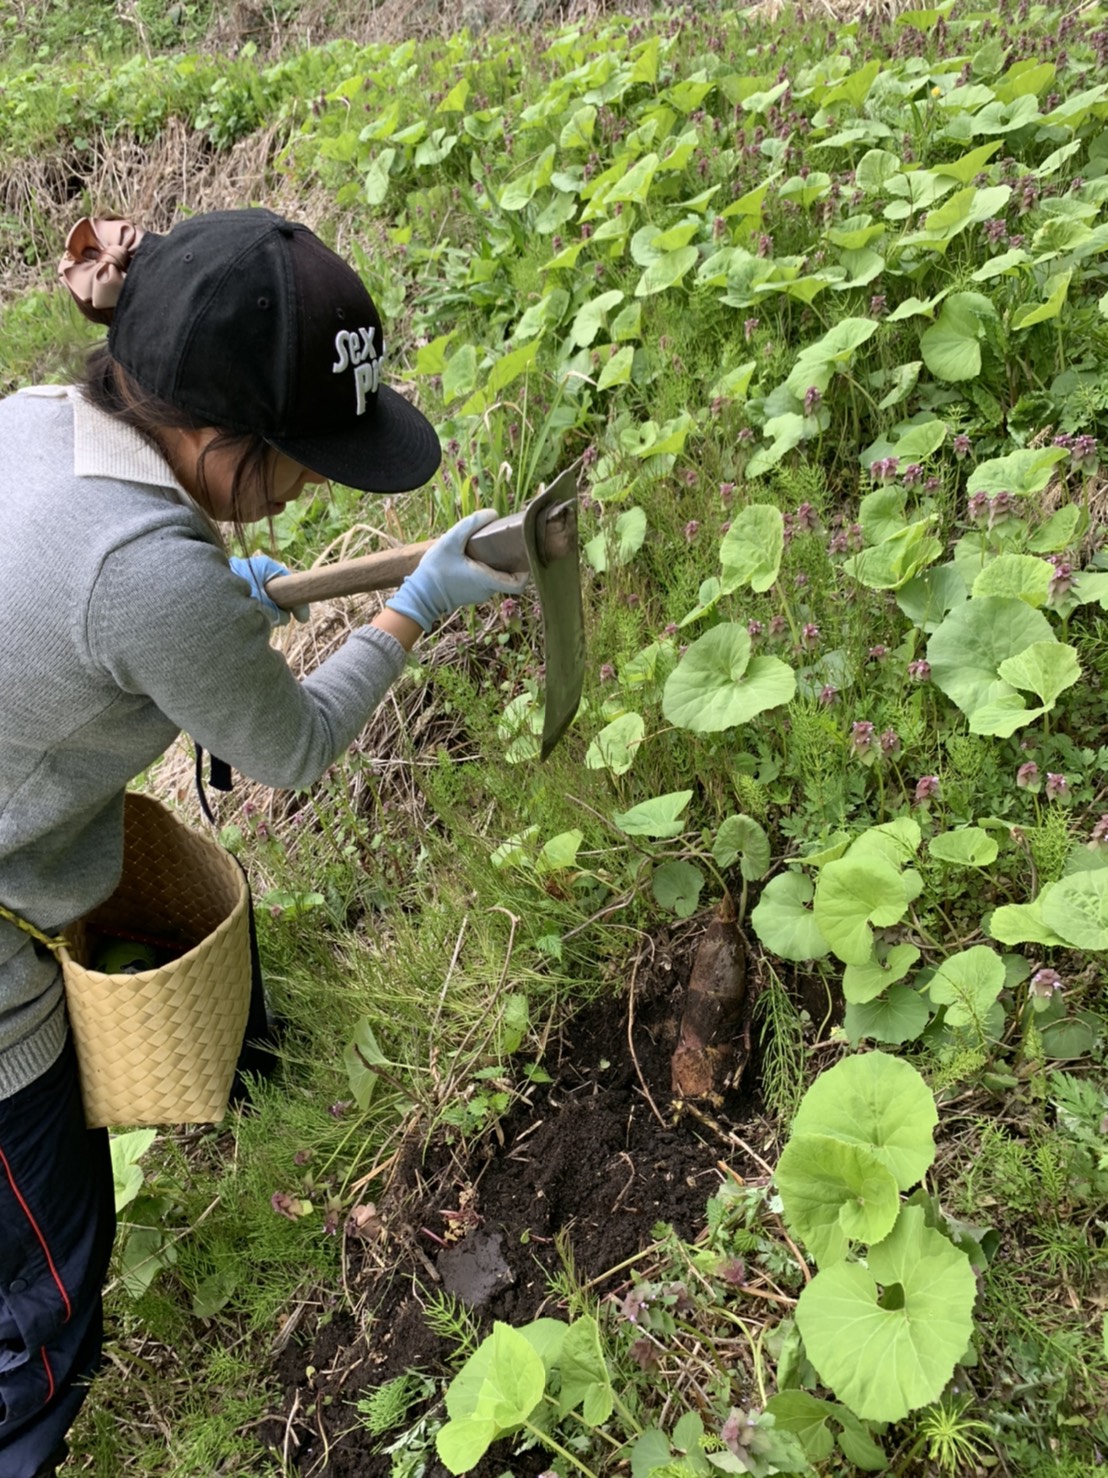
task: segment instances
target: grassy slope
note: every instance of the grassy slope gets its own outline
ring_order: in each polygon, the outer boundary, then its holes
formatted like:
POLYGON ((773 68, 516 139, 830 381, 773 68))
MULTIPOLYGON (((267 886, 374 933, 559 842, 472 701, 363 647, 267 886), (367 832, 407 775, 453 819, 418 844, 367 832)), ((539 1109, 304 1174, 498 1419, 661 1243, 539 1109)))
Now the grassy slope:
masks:
MULTIPOLYGON (((496 728, 500 707, 535 684, 530 628, 516 620, 458 623, 347 762, 302 802, 231 801, 224 818, 261 884, 267 974, 291 1027, 285 1083, 259 1092, 258 1112, 218 1134, 161 1141, 148 1160, 148 1194, 128 1215, 170 1228, 174 1261, 139 1298, 113 1290, 113 1367, 80 1428, 97 1474, 267 1470, 250 1428, 265 1407, 268 1352, 301 1302, 322 1313, 341 1288, 340 1244, 319 1231, 332 1203, 341 1218, 366 1194, 412 1101, 427 1128, 447 1116, 479 1128, 486 1101, 478 1071, 502 1061, 527 998, 532 1051, 550 1014, 618 979, 629 935, 660 916, 638 853, 613 833, 611 812, 699 781, 680 861, 707 862, 698 834, 739 810, 766 822, 777 858, 831 833, 908 813, 917 776, 941 774, 944 811, 922 813, 930 829, 995 814, 1024 828, 995 871, 955 878, 925 859, 925 921, 949 943, 974 937, 990 904, 1025 897, 1029 877, 1055 878, 1098 814, 1102 703, 1092 684, 1037 742, 1041 769, 1070 774, 1070 810, 1012 788, 1020 741, 968 737, 963 720, 901 675, 916 649, 890 596, 846 583, 826 538, 797 527, 776 589, 730 602, 733 619, 793 622, 798 640, 838 652, 784 721, 772 713, 734 738, 697 737, 666 724, 649 670, 704 627, 664 634, 696 605, 701 581, 718 569, 717 539, 743 502, 771 501, 791 513, 808 503, 826 528, 863 493, 856 453, 908 411, 928 410, 974 440, 977 461, 1009 451, 1016 417, 1073 415, 1068 430, 1098 432, 1103 409, 1087 380, 1050 394, 1051 378, 1070 364, 1095 372, 1103 346, 1094 257, 1080 260, 1067 345, 1046 325, 1006 354, 984 324, 985 372, 967 385, 922 372, 919 397, 875 412, 903 364, 920 360, 918 329, 883 327, 863 380, 827 382, 832 418, 807 462, 785 457, 768 481, 742 486, 747 432, 767 420, 717 384, 721 371, 754 360, 752 396, 766 396, 789 375, 798 352, 845 312, 865 316, 882 288, 891 308, 914 291, 966 288, 986 251, 980 227, 910 274, 889 271, 838 296, 764 295, 755 309, 685 285, 635 298, 650 243, 587 249, 573 271, 543 268, 580 230, 544 178, 524 211, 493 207, 505 180, 524 178, 553 141, 557 167, 600 176, 636 127, 654 127, 662 156, 689 126, 695 146, 651 195, 620 202, 631 228, 679 226, 700 189, 722 187, 715 200, 690 207, 700 262, 731 242, 781 261, 855 250, 822 234, 857 209, 844 174, 869 145, 808 152, 811 98, 751 112, 733 98, 668 96, 670 117, 650 121, 657 94, 719 64, 771 86, 842 48, 860 68, 868 51, 907 64, 930 44, 913 28, 737 26, 706 11, 573 41, 515 32, 360 52, 347 38, 222 61, 202 52, 183 66, 161 48, 197 42, 221 18, 187 5, 171 23, 137 6, 134 31, 88 7, 29 10, 3 58, 7 179, 0 385, 62 374, 89 334, 60 296, 37 286, 76 207, 120 208, 138 179, 154 226, 180 210, 251 198, 302 213, 359 260, 389 320, 396 373, 414 374, 449 447, 443 477, 389 514, 415 538, 480 497, 506 506, 568 457, 593 446, 611 513, 589 512, 590 537, 634 504, 645 511, 650 535, 635 556, 590 582, 590 668, 585 721, 544 770, 486 763, 507 744, 496 728), (610 94, 576 143, 572 86, 545 120, 540 102, 572 68, 656 36, 674 48, 631 92, 610 94), (461 409, 503 349, 523 310, 548 303, 537 376, 511 382, 487 413, 461 409), (757 186, 773 160, 754 133, 792 135, 787 170, 834 170, 832 203, 805 204, 804 189, 715 218, 715 210, 757 186), (651 738, 626 776, 581 767, 587 740, 616 713, 644 709, 651 738), (363 1111, 356 1110, 341 1049, 366 1020, 393 1064, 363 1111), (428 119, 440 138, 397 145, 388 184, 370 171, 387 138, 426 116, 463 76, 471 85, 465 115, 446 108, 428 119), (904 751, 894 767, 863 767, 850 753, 852 722, 898 733, 904 751), (537 846, 579 826, 582 865, 547 888, 537 846), (608 363, 607 339, 635 350, 629 380, 602 394, 581 388, 608 363), (490 867, 489 852, 526 825, 536 827, 526 866, 490 867), (689 438, 678 452, 641 460, 645 422, 689 438), (311 1191, 315 1209, 296 1222, 274 1214, 270 1198, 311 1191), (626 294, 585 322, 576 312, 605 289, 626 294), (464 115, 478 131, 435 160, 464 115), (558 363, 576 376, 559 400, 551 376, 558 363), (614 315, 639 303, 643 319, 616 330, 614 315), (832 678, 841 702, 826 709, 814 697, 832 678), (170 164, 186 150, 185 189, 170 164)), ((950 1209, 1001 1229, 1005 1254, 985 1275, 979 1319, 983 1371, 971 1378, 973 1435, 1012 1472, 1081 1473, 1103 1435, 1090 1427, 1104 1373, 1095 1307, 1105 1274, 1087 1151, 1059 1128, 1040 1044, 1026 1037, 997 1055, 964 1038, 908 1049, 948 1105, 938 1177, 950 1209), (981 1073, 1016 1066, 1011 1083, 991 1100, 981 1073)), ((378 522, 382 510, 339 491, 333 503, 286 516, 277 533, 290 564, 308 560, 352 521, 378 522)), ((936 112, 886 101, 898 131, 884 145, 927 162, 957 158, 974 143, 943 140, 936 112)), ((966 467, 949 454, 950 438, 926 468, 944 537, 954 534, 966 467)), ((941 1439, 946 1405, 892 1435, 909 1473, 941 1439)), ((1055 956, 1085 1009, 1104 1010, 1100 957, 1055 956)), ((1068 96, 1086 86, 1097 55, 1094 11, 1053 89, 1068 96)), ((988 162, 989 182, 1021 180, 1058 142, 1015 135, 1019 166, 988 162)), ((1095 679, 1106 631, 1094 607, 1074 618, 1071 639, 1095 679)), ((935 45, 952 77, 988 41, 975 21, 935 45)), ((1047 192, 1060 194, 1098 159, 1095 115, 1047 192)), ((1011 60, 1055 47, 1046 12, 1013 27, 1011 60)), ((815 1065, 782 1052, 769 1096, 784 1104, 815 1065)), ((1046 272, 982 289, 1044 302, 1046 272)), ((1099 1047, 1075 1064, 1096 1081, 1099 1047)), ((797 1018, 782 995, 781 1036, 797 1018)), ((794 970, 767 954, 787 985, 794 970)))

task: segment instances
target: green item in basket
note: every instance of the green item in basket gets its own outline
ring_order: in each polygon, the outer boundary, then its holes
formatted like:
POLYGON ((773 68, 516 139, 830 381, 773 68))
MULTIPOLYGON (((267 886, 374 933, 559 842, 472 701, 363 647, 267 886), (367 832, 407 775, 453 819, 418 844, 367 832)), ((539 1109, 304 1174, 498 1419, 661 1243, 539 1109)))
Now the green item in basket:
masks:
POLYGON ((129 940, 116 939, 105 941, 95 953, 93 968, 106 974, 136 974, 157 968, 157 961, 154 949, 149 945, 129 940))

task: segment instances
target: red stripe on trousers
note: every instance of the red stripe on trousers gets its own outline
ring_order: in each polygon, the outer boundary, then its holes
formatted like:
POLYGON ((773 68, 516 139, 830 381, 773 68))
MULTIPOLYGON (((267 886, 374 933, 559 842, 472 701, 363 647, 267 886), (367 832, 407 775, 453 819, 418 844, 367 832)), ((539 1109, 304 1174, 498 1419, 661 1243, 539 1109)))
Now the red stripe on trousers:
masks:
POLYGON ((73 1312, 69 1296, 59 1275, 45 1238, 15 1181, 8 1160, 0 1148, 0 1164, 2 1164, 12 1191, 28 1220, 42 1249, 52 1277, 61 1297, 65 1311, 64 1322, 68 1322, 73 1312))

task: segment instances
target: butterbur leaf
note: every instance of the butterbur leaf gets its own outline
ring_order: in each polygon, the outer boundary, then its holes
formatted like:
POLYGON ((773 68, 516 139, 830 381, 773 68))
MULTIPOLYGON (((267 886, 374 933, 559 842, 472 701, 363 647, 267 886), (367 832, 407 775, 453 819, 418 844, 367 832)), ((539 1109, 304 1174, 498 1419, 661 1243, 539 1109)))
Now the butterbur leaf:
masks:
POLYGON ((563 1415, 579 1405, 586 1425, 598 1427, 608 1420, 614 1405, 610 1380, 595 1319, 584 1315, 571 1324, 562 1343, 559 1359, 561 1378, 559 1409, 563 1415))
POLYGON ((983 595, 956 606, 933 633, 926 648, 932 681, 967 715, 998 698, 1012 694, 1014 690, 999 674, 1000 664, 1035 643, 1055 641, 1054 633, 1046 617, 1019 599, 983 595))
POLYGON ((609 388, 615 385, 630 383, 634 358, 634 347, 628 343, 614 352, 603 366, 597 381, 597 388, 601 390, 609 388))
POLYGON ((808 1355, 820 1376, 844 1405, 863 1420, 898 1422, 910 1412, 939 1398, 970 1341, 976 1284, 970 1260, 937 1231, 927 1228, 922 1208, 905 1205, 892 1232, 868 1253, 866 1265, 843 1261, 821 1270, 801 1292, 795 1315, 808 1355))
POLYGON ((989 946, 975 946, 946 957, 937 969, 928 986, 929 994, 935 1005, 947 1005, 945 1022, 952 1027, 975 1025, 983 1030, 987 1021, 989 1009, 998 998, 1005 983, 1005 967, 1002 959, 989 946))
POLYGON ((1052 478, 1054 467, 1069 456, 1064 448, 1051 446, 1040 448, 1022 448, 999 458, 990 459, 979 464, 970 475, 966 485, 968 493, 982 491, 990 494, 1005 491, 1020 495, 1041 492, 1052 478))
POLYGON ((972 595, 976 597, 988 595, 1021 599, 1036 609, 1046 604, 1050 581, 1055 572, 1051 563, 1031 555, 1003 554, 988 563, 973 582, 972 595))
POLYGON ((541 1402, 547 1378, 542 1359, 525 1337, 515 1329, 498 1321, 494 1328, 454 1378, 446 1393, 446 1407, 450 1419, 440 1430, 435 1441, 439 1457, 451 1474, 460 1475, 474 1467, 494 1440, 518 1428, 541 1402))
POLYGON ((994 837, 980 827, 965 827, 950 832, 942 833, 931 839, 928 845, 928 852, 938 860, 957 866, 985 867, 995 860, 998 854, 998 844, 994 837))
POLYGON ((832 1136, 794 1133, 781 1156, 775 1176, 789 1227, 804 1242, 821 1267, 845 1257, 851 1240, 876 1244, 891 1231, 901 1205, 895 1177, 874 1151, 858 1143, 847 1143, 832 1136))
POLYGON ((812 884, 804 874, 790 870, 776 876, 763 889, 758 903, 751 913, 751 923, 760 941, 768 950, 786 960, 801 961, 821 958, 829 952, 830 947, 820 930, 809 905, 815 893, 812 884))
POLYGON ((1052 641, 1034 643, 1016 655, 1001 662, 998 668, 999 676, 1014 687, 1035 692, 1049 708, 1064 690, 1077 682, 1082 674, 1076 650, 1067 644, 1052 641))
POLYGON ((720 557, 723 570, 723 591, 728 594, 747 584, 757 593, 765 593, 777 579, 784 550, 784 522, 782 512, 773 504, 752 504, 740 510, 720 545, 720 557))
POLYGON ((1051 884, 1044 887, 1037 898, 1030 904, 1002 905, 994 910, 988 920, 988 933, 999 942, 1009 946, 1025 943, 1034 943, 1050 947, 1060 947, 1066 942, 1046 924, 1043 912, 1044 903, 1055 885, 1051 884))
POLYGON ((120 1212, 135 1199, 141 1190, 144 1180, 144 1172, 138 1163, 157 1137, 157 1129, 145 1128, 110 1136, 110 1144, 116 1213, 120 1212))
POLYGON ((848 1003, 844 1016, 843 1029, 849 1042, 853 1045, 865 1040, 897 1045, 918 1039, 931 1015, 926 1001, 919 991, 907 985, 894 984, 878 997, 863 1003, 848 1003))
POLYGON ((751 816, 735 815, 727 818, 721 823, 712 846, 712 858, 721 869, 727 869, 740 859, 742 876, 750 882, 761 878, 768 868, 770 860, 770 843, 765 831, 751 816))
POLYGON ((614 775, 624 774, 631 768, 645 732, 645 722, 639 713, 626 713, 614 720, 603 729, 591 743, 586 755, 586 767, 593 769, 607 769, 614 775))
POLYGON ((844 996, 847 1002, 861 1004, 871 1001, 889 987, 903 978, 919 959, 920 951, 910 943, 900 943, 889 948, 883 961, 874 956, 860 965, 848 965, 844 968, 842 983, 844 996))
POLYGON ((662 839, 677 837, 686 829, 686 824, 681 818, 692 796, 691 789, 656 797, 636 805, 627 812, 613 814, 613 821, 626 835, 645 836, 662 839))
POLYGON ((775 657, 763 656, 751 658, 751 640, 745 628, 736 623, 720 623, 690 645, 679 664, 666 681, 663 698, 663 713, 671 723, 698 733, 716 732, 745 723, 762 711, 788 702, 795 695, 796 677, 792 669, 775 657))
POLYGON ((1093 950, 1108 949, 1108 868, 1099 867, 1094 870, 1071 874, 1054 884, 1042 898, 1042 916, 1046 926, 1075 948, 1093 950))
POLYGON ((623 293, 616 288, 600 295, 584 304, 578 311, 570 328, 570 337, 574 344, 584 347, 592 344, 600 330, 606 322, 611 309, 623 300, 623 293))
POLYGON ((705 879, 700 869, 689 863, 681 861, 669 861, 655 869, 652 879, 652 891, 659 905, 673 912, 679 917, 690 917, 696 910, 705 879))
POLYGON ((933 1096, 920 1074, 905 1060, 876 1051, 846 1058, 819 1076, 805 1095, 793 1123, 792 1134, 824 1134, 872 1148, 895 1177, 899 1188, 905 1191, 917 1183, 934 1160, 935 1150, 932 1134, 939 1119, 933 1096))
POLYGON ((907 910, 909 901, 904 881, 894 867, 878 858, 855 858, 847 856, 822 868, 815 892, 814 913, 817 924, 836 956, 846 964, 863 965, 870 959, 873 946, 872 924, 884 928, 898 922, 907 910))
POLYGON ((982 360, 979 340, 983 332, 979 317, 969 306, 955 297, 944 303, 939 319, 920 336, 920 349, 923 361, 937 378, 949 382, 959 382, 975 378, 980 373, 982 360))

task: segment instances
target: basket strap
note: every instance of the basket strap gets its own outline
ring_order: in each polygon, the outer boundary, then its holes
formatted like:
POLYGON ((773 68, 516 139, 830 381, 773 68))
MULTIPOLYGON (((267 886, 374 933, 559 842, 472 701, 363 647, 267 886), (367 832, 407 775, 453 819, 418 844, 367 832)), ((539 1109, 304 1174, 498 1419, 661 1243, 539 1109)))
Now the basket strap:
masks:
POLYGON ((12 911, 0 904, 0 917, 6 920, 25 933, 54 952, 68 947, 68 942, 64 937, 48 935, 12 911))
MULTIPOLYGON (((196 762, 195 773, 195 783, 199 802, 204 816, 214 826, 218 824, 208 801, 203 778, 203 763, 205 751, 199 743, 194 741, 196 762)), ((232 790, 234 784, 230 764, 209 753, 209 782, 213 788, 225 792, 232 790)))

